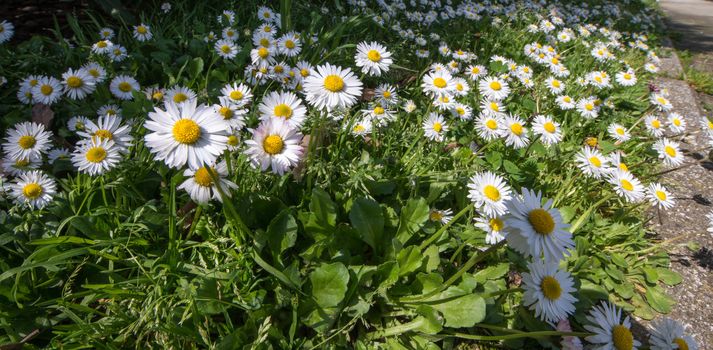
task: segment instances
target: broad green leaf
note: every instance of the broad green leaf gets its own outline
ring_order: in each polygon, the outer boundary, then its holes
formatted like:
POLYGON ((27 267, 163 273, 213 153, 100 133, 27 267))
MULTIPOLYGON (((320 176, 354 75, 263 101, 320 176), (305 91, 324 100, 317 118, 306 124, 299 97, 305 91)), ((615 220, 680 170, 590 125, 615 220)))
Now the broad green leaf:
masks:
POLYGON ((438 314, 433 308, 425 305, 420 305, 415 311, 420 315, 417 319, 420 323, 416 330, 428 334, 436 334, 440 332, 443 328, 442 324, 443 324, 441 317, 438 314))
POLYGON ((399 276, 403 276, 408 274, 419 269, 422 265, 425 258, 421 253, 418 246, 409 246, 399 252, 397 259, 399 266, 399 276))
POLYGON ((351 208, 349 215, 352 225, 356 230, 361 238, 375 250, 380 251, 384 248, 379 245, 382 241, 384 222, 382 211, 378 203, 370 199, 362 197, 355 200, 351 208))
POLYGON ((290 209, 285 209, 276 216, 270 223, 266 232, 268 243, 274 255, 279 256, 280 253, 294 245, 296 241, 298 228, 296 221, 292 215, 290 209))
POLYGON ((337 306, 343 299, 347 290, 347 286, 350 278, 348 269, 340 262, 329 264, 323 264, 310 274, 310 279, 312 287, 312 295, 317 304, 323 308, 328 308, 337 306))
POLYGON ((657 272, 656 269, 648 267, 643 267, 642 270, 644 274, 645 278, 648 283, 655 284, 657 283, 659 277, 657 272))
POLYGON ((188 73, 190 74, 191 78, 195 78, 199 76, 202 72, 204 68, 204 62, 202 58, 198 57, 196 57, 190 61, 188 69, 188 73))
POLYGON ((668 296, 661 292, 658 287, 648 287, 646 290, 646 300, 651 307, 655 310, 661 313, 665 314, 670 312, 672 307, 675 302, 668 296))
POLYGON ((660 280, 664 283, 671 286, 676 285, 682 282, 682 278, 681 275, 674 271, 666 268, 657 268, 658 275, 660 280))
POLYGON ((474 276, 476 281, 481 284, 488 280, 496 279, 500 278, 506 274, 509 270, 509 263, 501 263, 496 265, 488 267, 484 269, 477 272, 474 276))
POLYGON ((410 199, 402 209, 401 212, 397 234, 397 238, 402 244, 406 244, 411 237, 416 233, 429 218, 429 208, 425 198, 419 198, 417 199, 410 199))

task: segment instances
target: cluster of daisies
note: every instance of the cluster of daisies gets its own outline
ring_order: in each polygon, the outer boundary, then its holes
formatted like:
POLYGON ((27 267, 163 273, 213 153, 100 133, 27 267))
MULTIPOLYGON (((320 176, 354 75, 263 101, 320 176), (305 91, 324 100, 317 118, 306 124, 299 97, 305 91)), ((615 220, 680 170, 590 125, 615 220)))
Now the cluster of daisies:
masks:
MULTIPOLYGON (((198 97, 207 94, 182 86, 142 88, 132 75, 107 73, 121 71, 105 64, 119 64, 131 56, 124 47, 114 42, 115 30, 102 27, 88 63, 68 70, 59 77, 32 75, 21 80, 16 97, 24 104, 57 104, 63 97, 74 102, 89 99, 99 89, 106 89, 117 102, 134 99, 142 94, 156 105, 145 120, 125 120, 117 103, 101 106, 94 117, 73 116, 66 127, 79 138, 72 150, 53 146, 53 135, 42 123, 23 122, 8 130, 3 145, 3 170, 16 179, 6 187, 18 204, 39 210, 47 205, 57 193, 56 181, 40 169, 45 160, 51 164, 59 159, 70 161, 78 172, 97 177, 111 171, 130 155, 138 142, 148 147, 154 159, 182 172, 186 179, 178 186, 198 203, 220 200, 237 187, 227 159, 232 152, 244 153, 255 168, 282 176, 298 167, 305 155, 304 129, 310 120, 342 120, 346 133, 365 140, 375 129, 386 127, 404 113, 414 113, 419 107, 415 101, 400 98, 397 86, 380 82, 367 97, 363 76, 376 80, 394 68, 394 56, 383 43, 364 41, 355 46, 352 68, 325 63, 315 66, 303 59, 302 49, 317 42, 318 38, 294 31, 281 33, 280 14, 263 5, 256 10, 261 23, 252 30, 239 30, 235 12, 227 9, 217 16, 218 28, 204 37, 221 59, 232 60, 243 50, 239 39, 242 34, 251 45, 243 80, 224 85, 210 103, 198 97), (251 111, 258 116, 258 124, 250 128, 247 118, 251 111), (145 128, 145 137, 136 140, 131 133, 145 128), (253 92, 262 86, 272 87, 272 91, 253 92)), ((393 29, 418 57, 442 61, 431 65, 419 83, 426 98, 420 106, 427 111, 419 120, 424 138, 432 142, 450 141, 453 126, 468 127, 485 143, 500 142, 514 149, 526 148, 539 141, 547 147, 556 147, 564 138, 567 125, 562 115, 569 113, 581 124, 604 117, 617 106, 607 96, 613 91, 625 91, 637 85, 639 74, 657 72, 658 57, 648 47, 646 36, 610 30, 614 23, 608 18, 601 27, 586 23, 595 17, 624 18, 645 28, 653 13, 627 13, 615 4, 592 5, 515 1, 484 5, 465 0, 455 7, 448 1, 378 1, 374 7, 361 0, 349 0, 351 7, 372 17, 378 24, 393 29), (477 22, 490 17, 494 26, 504 25, 514 13, 530 13, 528 32, 542 39, 522 46, 523 62, 498 55, 480 61, 476 53, 451 47, 431 27, 442 21, 461 19, 477 22), (576 62, 567 63, 565 53, 575 45, 585 45, 594 69, 575 77, 570 70, 576 62), (522 93, 536 93, 550 106, 530 117, 513 112, 522 93), (633 67, 617 57, 629 47, 646 52, 647 62, 643 67, 633 67)), ((530 260, 524 282, 523 304, 559 330, 570 330, 568 318, 575 313, 575 285, 573 275, 559 267, 574 246, 572 235, 553 201, 526 187, 517 194, 500 174, 482 170, 470 178, 468 196, 479 214, 474 225, 485 232, 488 245, 504 242, 530 260)), ((609 182, 624 200, 635 203, 646 199, 664 210, 674 205, 669 191, 657 182, 645 186, 627 169, 622 151, 603 155, 594 142, 573 156, 584 175, 609 182)), ((686 118, 671 111, 666 91, 653 91, 650 101, 655 112, 641 119, 647 134, 658 139, 653 147, 667 166, 678 166, 683 160, 675 138, 685 132, 686 118)), ((596 334, 585 339, 599 348, 634 349, 641 344, 633 338, 628 317, 622 318, 621 310, 608 302, 592 308, 586 329, 596 334)), ((657 323, 649 341, 654 349, 696 348, 696 344, 676 322, 666 319, 657 323)), ((627 126, 612 122, 607 135, 620 145, 630 141, 639 123, 627 126)), ((132 28, 133 39, 148 46, 155 36, 149 25, 141 24, 132 28)), ((430 210, 430 220, 445 223, 452 219, 452 209, 430 210)), ((13 26, 0 21, 0 44, 12 37, 13 26)), ((569 349, 583 348, 580 339, 566 336, 562 343, 569 349)), ((713 142, 713 123, 705 119, 702 124, 713 142)), ((172 9, 168 2, 161 6, 165 13, 172 9)))

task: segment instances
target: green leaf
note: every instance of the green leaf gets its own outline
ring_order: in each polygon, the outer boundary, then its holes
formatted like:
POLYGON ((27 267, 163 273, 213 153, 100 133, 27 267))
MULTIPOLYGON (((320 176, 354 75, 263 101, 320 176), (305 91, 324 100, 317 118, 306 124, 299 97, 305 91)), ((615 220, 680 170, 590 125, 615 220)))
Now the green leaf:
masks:
POLYGON ((202 58, 201 57, 197 57, 190 61, 188 69, 188 72, 193 79, 197 78, 202 72, 204 68, 204 62, 202 58))
POLYGON ((657 283, 659 277, 657 272, 656 269, 648 267, 643 267, 642 270, 644 274, 645 278, 648 283, 655 284, 657 283))
POLYGON ((417 199, 410 199, 402 209, 399 222, 399 225, 396 238, 403 244, 406 244, 411 237, 416 233, 429 218, 429 208, 425 198, 419 198, 417 199))
POLYGON ((333 202, 328 193, 319 188, 313 189, 309 206, 310 212, 309 211, 306 221, 301 215, 301 221, 303 222, 306 233, 310 234, 314 238, 318 240, 332 234, 336 226, 337 210, 336 204, 333 202))
POLYGON ((297 229, 298 229, 296 221, 292 215, 290 209, 285 209, 276 216, 270 223, 266 232, 268 243, 274 255, 279 256, 280 253, 294 245, 297 238, 297 229))
POLYGON ((658 276, 661 281, 669 286, 676 285, 682 282, 682 276, 676 272, 666 268, 657 268, 658 276))
POLYGON ((612 262, 618 266, 623 268, 627 268, 628 267, 628 263, 624 257, 620 254, 616 253, 612 253, 611 258, 612 262))
POLYGON ((675 302, 668 296, 662 292, 660 290, 658 287, 648 287, 646 290, 646 300, 651 307, 655 310, 661 313, 665 314, 670 312, 672 307, 675 302))
POLYGON ((420 316, 416 320, 420 322, 416 330, 428 334, 437 334, 443 329, 441 317, 438 314, 433 308, 425 305, 421 305, 415 310, 420 316))
MULTIPOLYGON (((433 307, 443 314, 446 321, 445 326, 457 328, 464 327, 471 327, 485 318, 486 312, 486 305, 484 299, 478 295, 474 294, 468 294, 444 303, 433 305, 433 307)), ((443 294, 447 295, 450 293, 445 293, 443 294)))
POLYGON ((351 208, 349 215, 352 225, 359 234, 361 239, 371 246, 375 250, 379 251, 383 249, 380 244, 383 235, 384 221, 382 211, 378 203, 373 200, 362 197, 355 200, 351 208))
POLYGON ((518 166, 514 163, 508 160, 504 160, 503 165, 504 168, 507 173, 511 175, 518 175, 520 174, 520 170, 518 166))
POLYGON ((496 265, 488 267, 484 269, 477 272, 474 276, 476 281, 481 284, 485 283, 486 280, 493 280, 498 279, 505 275, 509 270, 509 263, 501 263, 496 265))
POLYGON ((347 268, 340 262, 329 264, 323 264, 310 274, 310 279, 312 287, 312 295, 316 303, 323 308, 328 308, 337 306, 344 298, 347 288, 350 276, 347 268))
POLYGON ((399 276, 403 276, 417 270, 421 267, 425 257, 422 255, 418 246, 409 246, 399 252, 397 259, 399 266, 399 276))
POLYGON ((490 152, 486 154, 485 158, 488 163, 493 167, 493 170, 496 170, 500 168, 502 161, 502 154, 498 152, 490 152))

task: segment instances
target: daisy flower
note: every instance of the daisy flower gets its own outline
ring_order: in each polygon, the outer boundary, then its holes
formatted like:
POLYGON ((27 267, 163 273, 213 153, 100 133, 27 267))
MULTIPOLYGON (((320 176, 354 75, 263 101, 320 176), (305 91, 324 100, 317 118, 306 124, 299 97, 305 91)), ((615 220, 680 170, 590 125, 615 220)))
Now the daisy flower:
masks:
POLYGON ((505 214, 507 211, 506 203, 511 200, 511 189, 505 182, 503 178, 491 172, 487 171, 478 173, 471 177, 468 185, 469 191, 468 196, 478 209, 488 216, 497 216, 505 214))
POLYGON ((587 146, 578 152, 575 158, 578 164, 577 165, 584 174, 596 178, 601 178, 609 172, 609 162, 597 149, 587 146))
POLYGON ((556 104, 557 102, 559 108, 563 110, 570 110, 576 107, 575 101, 569 96, 567 95, 561 95, 563 96, 558 96, 556 99, 556 104))
POLYGON ((434 98, 442 96, 450 96, 453 92, 455 88, 452 76, 447 70, 442 70, 435 72, 431 72, 425 75, 424 74, 422 85, 424 92, 434 97, 434 98))
POLYGON ((216 112, 224 119, 230 128, 238 130, 242 129, 245 125, 244 116, 249 112, 245 109, 239 109, 236 105, 232 103, 228 97, 220 96, 219 99, 219 104, 215 105, 216 112))
POLYGON ((225 85, 221 91, 222 95, 230 99, 231 102, 240 107, 246 105, 251 101, 252 97, 252 93, 250 88, 244 84, 240 84, 234 83, 225 85))
POLYGON ((230 25, 234 24, 235 18, 235 12, 230 10, 224 10, 221 14, 217 16, 217 21, 221 23, 230 25))
POLYGON ((273 57, 275 53, 273 49, 262 46, 251 50, 250 54, 251 62, 255 65, 259 67, 267 67, 274 64, 276 61, 274 57, 273 57))
POLYGON ((276 17, 274 12, 269 8, 265 6, 260 6, 257 11, 258 17, 259 18, 263 21, 270 22, 274 21, 275 17, 276 17))
POLYGON ((547 200, 543 206, 541 193, 522 188, 522 196, 517 196, 506 204, 509 214, 503 218, 510 231, 506 238, 509 246, 527 257, 531 256, 538 260, 544 255, 545 262, 557 262, 569 254, 568 249, 575 248, 571 233, 567 231, 569 225, 564 222, 558 209, 552 207, 552 199, 547 200))
POLYGON ((179 105, 184 103, 188 101, 195 101, 197 97, 196 93, 190 89, 186 87, 180 86, 176 86, 169 89, 165 91, 165 99, 179 105))
POLYGON ((183 171, 183 175, 188 178, 178 186, 178 189, 182 189, 186 191, 194 202, 202 204, 207 203, 212 199, 217 199, 222 203, 223 199, 218 191, 213 178, 217 178, 221 189, 225 195, 230 196, 230 189, 236 189, 238 185, 226 179, 228 175, 227 163, 224 160, 213 166, 203 166, 195 170, 189 168, 183 171))
POLYGON ((27 158, 13 158, 6 154, 2 161, 2 167, 5 173, 13 176, 17 176, 31 170, 38 169, 42 164, 42 159, 40 156, 36 156, 27 158))
POLYGON ((677 113, 673 112, 668 115, 668 125, 671 131, 675 133, 681 133, 685 131, 686 127, 686 122, 684 118, 684 117, 677 113))
POLYGON ((533 132, 541 137, 541 141, 546 145, 552 145, 557 143, 561 141, 563 136, 560 127, 559 123, 555 122, 550 116, 537 115, 532 125, 533 132))
POLYGON ((292 128, 299 128, 304 122, 306 118, 306 108, 302 103, 298 96, 291 92, 279 92, 273 91, 264 97, 258 107, 260 114, 260 120, 264 121, 275 118, 281 118, 292 128))
POLYGON ((47 151, 51 146, 50 142, 51 132, 46 131, 43 124, 31 122, 23 122, 15 125, 12 129, 8 130, 3 147, 5 154, 15 159, 34 157, 39 157, 47 151))
POLYGON ((195 170, 206 164, 212 164, 227 146, 227 123, 209 106, 197 104, 196 100, 191 100, 179 106, 170 100, 165 103, 166 111, 156 107, 153 112, 148 113, 149 119, 144 125, 150 132, 145 137, 146 146, 155 154, 157 160, 162 160, 170 167, 179 168, 187 164, 195 170))
POLYGON ((103 140, 111 140, 122 153, 128 150, 132 143, 133 139, 130 126, 122 123, 122 118, 115 115, 108 115, 108 114, 98 118, 96 123, 90 120, 87 120, 83 131, 78 131, 78 135, 88 139, 95 137, 97 137, 103 140))
POLYGON ((488 99, 500 101, 504 99, 509 95, 510 91, 510 87, 506 81, 497 77, 487 77, 481 80, 480 80, 478 85, 480 93, 488 99))
POLYGON ((465 104, 461 103, 454 103, 451 109, 452 114, 456 117, 465 120, 470 120, 472 117, 472 108, 469 106, 465 104))
POLYGON ((110 41, 105 39, 97 42, 92 45, 92 52, 96 53, 97 54, 104 54, 109 53, 113 45, 114 44, 110 41))
POLYGON ((669 318, 664 317, 652 322, 652 329, 650 333, 649 343, 652 350, 673 350, 677 349, 684 350, 698 350, 698 344, 692 336, 685 334, 685 329, 679 322, 669 318))
POLYGON ((652 205, 662 209, 668 209, 674 206, 674 201, 671 197, 671 195, 666 188, 661 185, 657 183, 652 183, 647 187, 646 197, 648 198, 652 205))
POLYGON ((651 95, 650 99, 652 104, 662 111, 670 111, 673 107, 670 101, 663 94, 657 93, 655 93, 651 95))
POLYGON ((113 141, 109 139, 103 139, 96 136, 91 138, 78 142, 74 151, 71 157, 73 165, 77 168, 80 173, 86 173, 92 176, 103 174, 116 166, 120 162, 121 158, 119 150, 113 141))
POLYGON ((350 131, 352 135, 364 137, 369 134, 371 133, 372 127, 372 123, 370 119, 371 118, 364 118, 360 120, 359 120, 352 125, 350 131))
POLYGON ((95 81, 87 71, 83 69, 74 70, 70 69, 62 75, 64 91, 66 95, 75 100, 82 99, 93 92, 95 88, 95 81))
POLYGON ((107 115, 112 116, 116 116, 121 117, 122 113, 122 109, 117 105, 113 104, 102 105, 97 111, 97 114, 99 117, 107 115))
POLYGON ((614 139, 618 142, 625 142, 627 141, 632 137, 623 125, 616 123, 614 123, 609 126, 607 130, 609 134, 610 137, 614 139))
POLYGON ((626 71, 624 72, 620 72, 615 75, 615 80, 619 85, 627 87, 632 86, 636 84, 637 80, 636 76, 633 71, 626 71))
POLYGON ((475 226, 480 229, 486 232, 485 242, 488 244, 496 244, 505 239, 507 233, 505 229, 505 223, 500 217, 496 216, 482 216, 475 219, 475 226))
POLYGON ((651 135, 655 137, 659 137, 663 136, 664 130, 663 125, 658 116, 652 115, 648 115, 645 119, 645 126, 647 130, 651 135))
POLYGON ((599 107, 595 103, 595 99, 591 98, 584 98, 577 102, 577 109, 580 114, 581 115, 586 118, 591 119, 597 118, 599 110, 599 107))
POLYGON ((455 102, 456 101, 452 97, 447 95, 443 95, 443 96, 436 97, 433 102, 433 105, 439 109, 439 110, 444 111, 451 109, 455 102))
POLYGON ((622 161, 623 153, 620 151, 614 151, 608 156, 608 160, 610 164, 613 168, 617 168, 623 171, 628 171, 628 168, 626 164, 622 161))
POLYGON ((411 113, 417 109, 417 106, 414 101, 410 100, 408 100, 403 104, 403 108, 406 113, 411 113))
POLYGON ((504 117, 507 109, 502 103, 501 101, 493 100, 483 99, 480 106, 481 108, 481 115, 491 117, 504 117))
POLYGON ((95 62, 89 62, 83 66, 82 65, 82 69, 88 73, 92 78, 95 85, 101 83, 106 79, 107 73, 105 69, 102 66, 95 62))
POLYGON ((558 262, 552 262, 546 263, 539 260, 535 260, 528 264, 528 272, 522 274, 523 287, 524 291, 522 300, 524 305, 535 311, 535 316, 546 322, 556 322, 560 320, 566 319, 575 312, 575 308, 574 303, 578 300, 571 294, 575 291, 573 277, 566 271, 558 269, 558 262))
POLYGON ((61 84, 59 80, 53 77, 41 77, 38 82, 32 89, 33 101, 47 105, 51 105, 58 101, 61 97, 61 84))
POLYGON ((41 209, 51 202, 53 197, 56 192, 56 182, 41 171, 35 170, 20 175, 10 186, 11 194, 14 198, 15 202, 21 205, 28 205, 32 208, 37 209, 41 209))
POLYGON ((611 303, 604 300, 601 305, 594 306, 586 318, 592 325, 583 325, 586 330, 596 334, 591 336, 586 337, 585 340, 595 345, 596 349, 627 349, 636 350, 641 344, 639 341, 635 340, 630 329, 631 325, 630 320, 628 316, 621 322, 621 310, 611 303))
POLYGON ((677 142, 671 141, 665 138, 661 138, 653 146, 654 150, 658 151, 659 158, 663 159, 664 164, 671 167, 679 165, 683 163, 684 159, 683 155, 679 149, 679 145, 677 142))
POLYGON ((68 160, 70 157, 70 152, 68 149, 64 148, 53 148, 55 149, 51 149, 48 153, 48 164, 52 165, 58 160, 68 160))
POLYGON ((484 66, 480 65, 472 65, 467 68, 466 73, 469 79, 470 78, 472 81, 476 81, 482 77, 488 74, 487 70, 484 66))
POLYGON ((361 68, 362 73, 373 76, 381 76, 382 72, 388 72, 389 66, 393 63, 392 54, 386 50, 386 47, 376 42, 366 43, 368 42, 362 42, 357 45, 357 51, 355 57, 356 66, 361 68))
POLYGON ((557 95, 564 91, 566 84, 553 77, 551 77, 546 80, 546 85, 548 89, 553 95, 557 95))
POLYGON ((328 63, 316 67, 316 72, 304 79, 304 89, 308 103, 318 109, 325 109, 328 111, 339 108, 349 108, 355 104, 361 96, 362 92, 362 83, 352 72, 349 68, 342 68, 328 63))
POLYGON ((622 197, 628 202, 633 202, 631 203, 640 202, 645 196, 643 184, 629 172, 618 169, 611 172, 608 180, 614 187, 615 192, 621 197, 622 197))
POLYGON ((138 41, 142 42, 150 40, 153 36, 148 25, 142 24, 137 25, 139 26, 134 26, 133 35, 133 37, 137 39, 138 41))
POLYGON ((11 39, 14 34, 14 25, 6 20, 2 20, 1 22, 0 20, 0 44, 4 43, 9 40, 11 39))
POLYGON ((388 84, 381 84, 374 90, 374 96, 377 101, 378 102, 386 106, 395 106, 398 102, 398 97, 396 91, 394 87, 388 84))
POLYGON ((448 126, 445 122, 442 116, 437 113, 432 112, 428 117, 422 124, 425 136, 430 140, 439 142, 443 141, 444 137, 448 130, 448 126))
POLYGON ((475 120, 475 128, 478 135, 487 141, 494 140, 503 136, 503 129, 501 128, 503 123, 501 118, 494 116, 490 116, 482 114, 475 120))
POLYGON ((509 115, 504 118, 503 123, 503 127, 502 132, 505 137, 505 141, 506 145, 510 146, 516 149, 522 148, 526 147, 529 142, 529 139, 527 134, 527 130, 524 126, 525 122, 519 117, 514 115, 509 115))
POLYGON ((125 75, 117 75, 110 83, 110 90, 113 95, 118 98, 122 100, 132 100, 133 98, 132 91, 140 91, 140 86, 138 82, 132 77, 125 75))
POLYGON ((113 61, 117 62, 121 62, 122 61, 127 57, 128 57, 126 48, 122 46, 118 45, 114 45, 111 50, 110 49, 109 55, 113 61))
POLYGON ((302 134, 295 129, 289 127, 286 121, 277 118, 273 118, 261 123, 257 129, 249 129, 253 134, 252 139, 244 141, 248 147, 246 153, 250 158, 253 166, 258 167, 263 171, 270 168, 273 173, 281 175, 298 164, 303 155, 303 149, 301 145, 302 139, 302 134))
POLYGON ((236 44, 231 40, 221 39, 216 42, 214 46, 215 51, 221 58, 226 59, 231 59, 235 58, 238 52, 238 48, 236 44))
POLYGON ((99 32, 101 39, 106 40, 110 40, 114 38, 115 33, 113 29, 105 27, 106 28, 102 28, 99 32))
POLYGON ((430 210, 429 215, 429 220, 433 222, 439 222, 444 225, 448 223, 453 217, 453 213, 451 209, 441 210, 435 209, 435 208, 430 210))
POLYGON ((280 53, 288 57, 294 57, 298 55, 301 51, 302 45, 300 40, 292 36, 288 35, 283 35, 278 41, 277 45, 280 53))

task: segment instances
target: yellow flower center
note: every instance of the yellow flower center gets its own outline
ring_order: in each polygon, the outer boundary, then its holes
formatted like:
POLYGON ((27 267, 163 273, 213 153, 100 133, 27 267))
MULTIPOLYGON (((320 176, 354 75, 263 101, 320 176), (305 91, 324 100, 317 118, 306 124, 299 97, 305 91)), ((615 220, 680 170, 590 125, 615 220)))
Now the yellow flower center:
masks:
POLYGON ((47 96, 51 94, 54 90, 52 86, 48 85, 44 85, 42 86, 41 86, 40 90, 42 94, 47 96))
POLYGON ((107 45, 106 41, 100 41, 97 43, 97 47, 102 48, 106 48, 107 46, 107 45))
POLYGON ((137 32, 140 34, 146 34, 148 31, 146 27, 142 25, 141 25, 137 27, 137 32))
POLYGON ((492 185, 486 185, 483 189, 483 193, 486 197, 492 201, 498 201, 501 197, 499 190, 496 187, 492 185))
POLYGON ((602 77, 598 76, 597 76, 594 78, 598 83, 602 83, 602 77))
POLYGON ((456 85, 456 89, 459 91, 463 91, 464 88, 462 84, 461 83, 457 83, 456 85))
POLYGON ((435 132, 440 133, 442 129, 442 124, 439 122, 435 122, 432 127, 435 132))
POLYGON ((359 124, 354 126, 353 131, 356 133, 360 133, 365 131, 365 127, 363 125, 359 124))
POLYGON ((556 58, 552 58, 551 63, 557 65, 559 62, 558 58, 554 57, 556 58))
POLYGON ((462 116, 463 115, 464 115, 466 111, 465 110, 464 108, 460 107, 456 107, 456 110, 458 114, 462 116))
POLYGON ((201 136, 201 130, 198 124, 194 121, 190 119, 181 119, 174 124, 172 131, 174 138, 177 142, 184 144, 193 144, 197 142, 201 136))
POLYGON ((115 56, 119 56, 123 53, 122 52, 121 50, 117 48, 117 50, 116 48, 113 52, 115 56))
POLYGON ((66 82, 68 87, 73 88, 78 88, 82 86, 83 84, 83 80, 78 77, 74 76, 70 76, 72 77, 67 78, 66 82))
POLYGON ((258 49, 258 56, 263 59, 267 58, 269 55, 269 50, 264 47, 262 47, 258 49))
POLYGON ((598 157, 594 157, 594 156, 589 158, 589 162, 595 167, 597 168, 601 167, 601 161, 598 157))
POLYGON ((625 179, 621 179, 620 182, 622 188, 627 191, 632 191, 634 187, 633 188, 633 184, 629 181, 625 179))
POLYGON ((545 276, 542 280, 540 286, 543 294, 547 299, 552 300, 557 300, 561 296, 562 290, 560 284, 557 279, 552 276, 545 276))
POLYGON ((567 102, 565 103, 570 103, 572 100, 569 96, 565 96, 563 99, 563 101, 567 102))
POLYGON ((588 111, 592 111, 594 109, 594 105, 592 103, 589 103, 585 104, 585 109, 588 111))
POLYGON ((489 86, 493 90, 498 91, 502 89, 502 84, 497 81, 492 81, 489 86))
POLYGON ((20 168, 28 166, 30 163, 28 159, 19 159, 14 162, 15 167, 20 167, 20 168))
POLYGON ((620 169, 624 171, 628 171, 628 166, 623 162, 619 164, 619 169, 620 169))
POLYGON ((278 134, 270 135, 263 140, 263 148, 265 152, 271 155, 274 155, 282 152, 284 145, 283 139, 278 134))
POLYGON ((652 119, 651 126, 656 129, 660 128, 661 124, 659 120, 658 119, 654 119, 653 121, 652 119))
POLYGON ((235 135, 230 135, 228 138, 227 143, 228 145, 233 146, 237 146, 239 141, 239 138, 235 135))
POLYGON ((381 115, 385 113, 385 112, 384 108, 378 106, 374 108, 373 113, 376 115, 381 115))
POLYGON ((36 142, 35 136, 25 135, 21 137, 20 137, 18 141, 18 145, 23 149, 29 149, 35 146, 36 142))
POLYGON ((84 130, 85 126, 82 122, 79 121, 75 123, 75 126, 74 124, 76 130, 84 130))
POLYGON ((227 107, 224 106, 219 109, 219 114, 225 119, 223 120, 228 120, 232 118, 233 116, 233 110, 228 107, 227 107))
POLYGON ((432 221, 440 221, 443 217, 443 216, 440 211, 435 210, 430 213, 429 218, 432 221))
POLYGON ((32 79, 31 81, 30 79, 29 85, 33 87, 37 85, 40 82, 36 79, 32 79))
POLYGON ((131 91, 132 89, 132 87, 130 83, 128 82, 122 82, 118 84, 118 89, 121 91, 126 93, 131 91))
POLYGON ((234 100, 239 100, 243 98, 243 94, 241 91, 235 90, 230 93, 229 97, 234 100))
POLYGON ((291 49, 295 48, 296 45, 295 45, 294 41, 290 40, 286 40, 285 43, 285 47, 289 49, 291 49))
POLYGON ((391 96, 391 92, 389 91, 384 91, 382 95, 385 98, 390 98, 391 96))
POLYGON ((283 103, 284 104, 278 104, 278 105, 274 107, 274 112, 275 116, 280 117, 287 119, 290 119, 292 115, 292 110, 288 105, 283 103))
POLYGON ((633 336, 630 330, 626 327, 622 325, 615 325, 612 330, 612 340, 615 350, 633 350, 633 336))
POLYGON ((625 133, 625 130, 622 128, 618 128, 617 127, 616 132, 618 135, 622 135, 622 137, 625 133))
POLYGON ((497 125, 498 126, 496 121, 492 119, 489 119, 485 124, 489 129, 493 130, 497 129, 497 125))
POLYGON ((543 128, 549 133, 554 133, 556 130, 555 125, 551 122, 546 122, 545 124, 544 122, 543 128))
POLYGON ((664 149, 665 153, 669 156, 671 157, 675 157, 677 153, 675 149, 674 148, 670 146, 666 146, 664 149))
POLYGON ((553 232, 555 227, 555 223, 553 218, 551 214, 546 210, 541 208, 531 210, 528 214, 528 220, 531 225, 536 232, 541 235, 548 235, 553 232))
POLYGON ((329 75, 324 78, 324 86, 328 91, 335 92, 339 92, 343 90, 344 86, 344 81, 340 76, 336 75, 329 75))
POLYGON ((676 126, 680 126, 681 124, 681 120, 677 118, 674 118, 673 120, 673 124, 676 126))
POLYGON ((667 197, 666 193, 660 190, 658 190, 654 192, 656 196, 660 201, 664 201, 668 198, 667 197))
POLYGON ((157 91, 152 94, 152 99, 158 101, 162 99, 163 99, 164 93, 160 91, 157 91))
POLYGON ((309 70, 304 68, 300 70, 300 73, 302 77, 306 77, 309 76, 309 70))
POLYGON ((499 107, 497 103, 495 102, 490 102, 490 107, 493 111, 498 112, 499 112, 499 107))
POLYGON ((504 223, 501 219, 497 218, 493 218, 489 220, 489 226, 492 231, 501 231, 504 227, 504 223))
POLYGON ((631 74, 625 73, 623 76, 625 80, 630 80, 632 78, 631 74))
POLYGON ((447 83, 445 79, 440 77, 436 77, 438 78, 433 79, 433 85, 439 88, 445 88, 447 85, 447 83))
POLYGON ((208 187, 212 185, 213 181, 211 175, 211 170, 215 176, 216 175, 214 170, 204 166, 197 170, 194 175, 194 181, 199 185, 204 187, 208 187))
POLYGON ((173 96, 173 101, 176 103, 181 103, 187 100, 188 98, 188 97, 185 93, 179 92, 173 96))
POLYGON ((113 138, 113 133, 110 131, 106 129, 99 129, 94 132, 94 136, 97 136, 101 138, 102 139, 108 140, 112 140, 113 138))
POLYGON ((510 127, 511 132, 516 135, 519 136, 522 134, 523 130, 523 128, 521 124, 517 123, 513 123, 510 127))
POLYGON ((561 84, 558 80, 553 80, 552 82, 552 86, 556 88, 558 88, 562 85, 561 84))
POLYGON ((264 27, 264 32, 270 33, 272 30, 273 29, 269 26, 265 26, 267 27, 264 27))
POLYGON ((381 59, 381 54, 376 50, 369 50, 367 54, 368 59, 373 62, 379 62, 381 59))
POLYGON ((480 69, 478 67, 474 67, 471 69, 471 73, 474 74, 478 74, 480 73, 480 69))
POLYGON ((657 100, 659 103, 664 105, 667 104, 668 101, 664 98, 662 97, 658 97, 657 100))
POLYGON ((41 196, 43 192, 42 188, 39 184, 35 183, 27 183, 23 188, 23 194, 26 198, 31 199, 35 199, 41 196))
POLYGON ((680 338, 675 338, 673 341, 673 343, 677 344, 679 350, 688 350, 689 348, 688 344, 687 343, 684 339, 680 338))
POLYGON ((86 160, 93 163, 98 163, 102 161, 106 158, 107 154, 106 150, 102 147, 91 147, 87 152, 85 156, 86 160))
POLYGON ((450 98, 447 96, 443 96, 438 99, 443 103, 448 103, 450 102, 450 98))
POLYGON ((220 49, 222 53, 226 54, 230 53, 231 49, 229 45, 222 45, 220 49))

